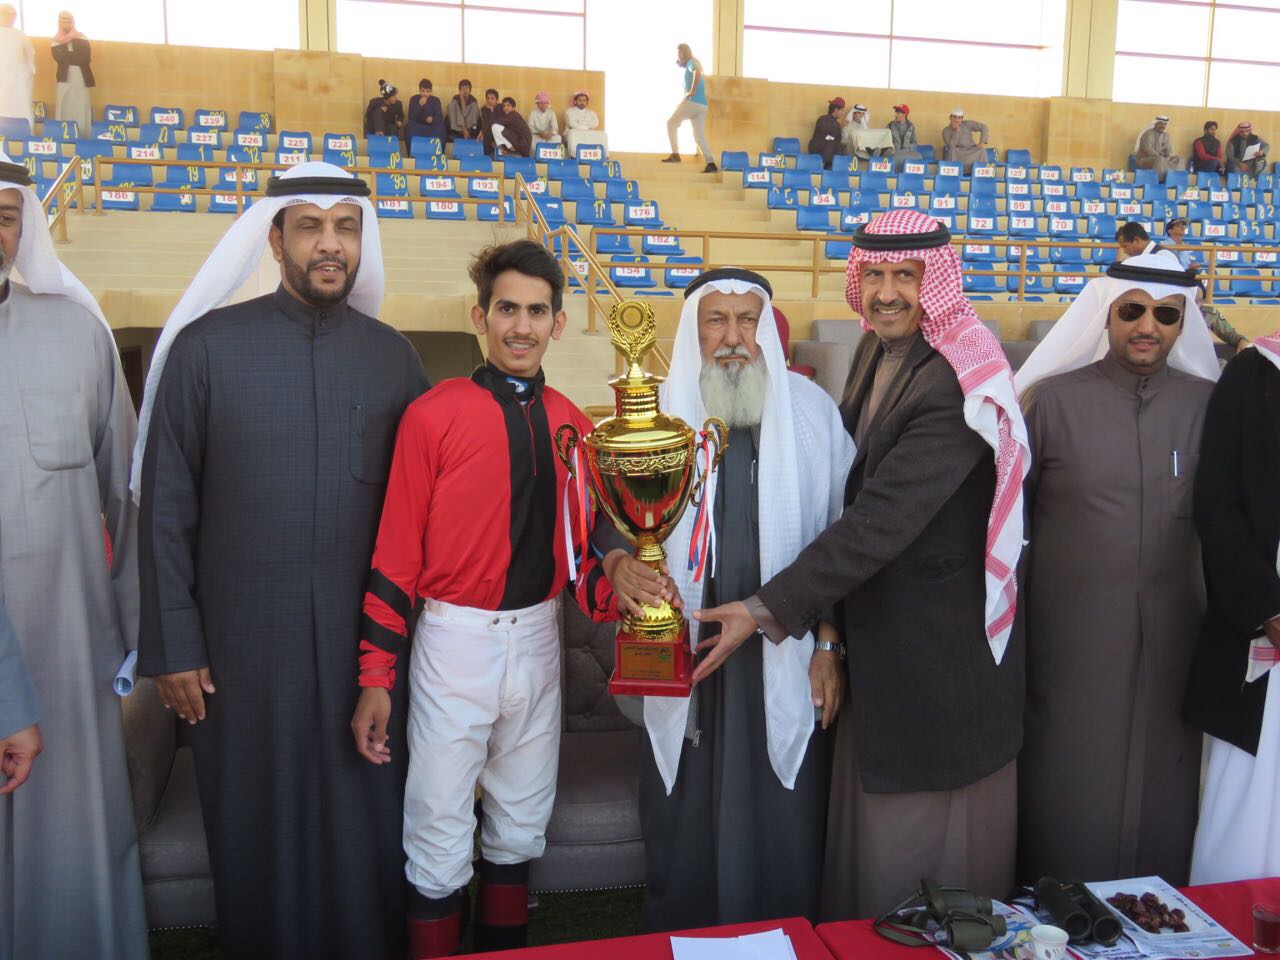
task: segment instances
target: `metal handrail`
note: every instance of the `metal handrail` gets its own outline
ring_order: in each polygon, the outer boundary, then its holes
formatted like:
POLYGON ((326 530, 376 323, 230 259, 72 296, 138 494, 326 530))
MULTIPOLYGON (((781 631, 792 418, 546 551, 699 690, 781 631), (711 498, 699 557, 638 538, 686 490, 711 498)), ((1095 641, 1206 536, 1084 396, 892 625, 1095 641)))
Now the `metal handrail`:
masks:
POLYGON ((51 232, 58 230, 57 243, 68 243, 66 215, 68 209, 74 206, 78 213, 83 212, 84 199, 81 172, 81 159, 77 154, 68 161, 42 200, 42 206, 51 232), (55 200, 61 199, 52 217, 49 216, 49 211, 55 200))

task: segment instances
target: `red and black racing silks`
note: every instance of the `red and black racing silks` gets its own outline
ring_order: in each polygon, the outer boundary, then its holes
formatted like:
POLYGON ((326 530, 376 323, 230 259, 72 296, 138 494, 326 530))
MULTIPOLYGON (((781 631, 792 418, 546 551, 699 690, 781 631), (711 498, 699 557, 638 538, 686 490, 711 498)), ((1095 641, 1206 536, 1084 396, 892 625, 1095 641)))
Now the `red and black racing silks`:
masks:
MULTIPOLYGON (((553 450, 552 436, 563 423, 572 423, 582 435, 591 430, 592 422, 565 397, 545 384, 541 373, 526 385, 485 364, 470 377, 446 380, 408 406, 400 425, 364 604, 360 648, 360 686, 393 686, 396 656, 405 639, 414 601, 422 596, 461 607, 498 611, 529 607, 558 595, 569 579, 562 504, 568 472, 553 450), (518 390, 531 397, 522 404, 518 390)), ((590 547, 575 588, 579 605, 596 620, 616 619, 616 600, 590 547)), ((571 489, 569 505, 575 554, 583 554, 577 522, 582 508, 571 489)))

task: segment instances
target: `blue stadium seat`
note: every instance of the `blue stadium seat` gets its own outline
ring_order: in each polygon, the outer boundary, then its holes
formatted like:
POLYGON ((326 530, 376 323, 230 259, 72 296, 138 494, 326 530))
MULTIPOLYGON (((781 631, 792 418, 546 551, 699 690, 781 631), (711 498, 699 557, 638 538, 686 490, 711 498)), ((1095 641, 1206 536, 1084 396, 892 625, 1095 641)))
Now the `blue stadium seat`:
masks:
POLYGON ((959 176, 950 176, 938 175, 933 179, 932 192, 959 196, 962 192, 962 185, 959 176))
POLYGON ((963 168, 961 164, 953 161, 943 161, 938 163, 936 174, 937 176, 952 177, 959 178, 963 177, 963 168))
POLYGON ((591 161, 587 162, 588 174, 588 179, 595 183, 606 183, 624 179, 620 164, 613 160, 604 160, 600 161, 591 161))
POLYGON ((1229 226, 1225 221, 1218 219, 1207 219, 1200 222, 1199 241, 1205 243, 1227 243, 1231 241, 1229 226))
POLYGON ((450 220, 459 221, 466 220, 465 205, 458 199, 431 199, 426 202, 426 218, 436 220, 450 220))
POLYGON ((762 166, 746 167, 742 173, 742 186, 746 189, 767 189, 773 184, 770 169, 762 166))
POLYGON ((460 172, 478 172, 489 173, 494 171, 494 165, 492 159, 487 156, 481 154, 477 156, 470 156, 461 158, 458 162, 460 172))
POLYGON ((538 175, 536 161, 532 158, 508 156, 502 160, 504 178, 514 181, 516 175, 520 174, 527 182, 536 179, 538 175))
POLYGON ((446 199, 460 197, 457 186, 456 178, 443 175, 428 175, 420 177, 419 187, 421 196, 426 197, 446 199))
POLYGON ((924 179, 922 175, 916 174, 900 173, 897 178, 894 189, 898 192, 908 192, 918 194, 925 192, 924 179))
POLYGON ((94 184, 93 167, 93 158, 98 157, 111 158, 114 153, 114 146, 110 141, 89 139, 75 140, 75 153, 81 157, 81 182, 87 184, 94 184))
POLYGON ((609 267, 610 278, 618 288, 648 289, 657 286, 651 270, 640 266, 634 266, 630 264, 649 264, 649 258, 643 255, 616 255, 611 259, 625 262, 609 267))
POLYGON ((1242 297, 1262 297, 1270 295, 1270 291, 1264 289, 1261 272, 1255 268, 1237 268, 1232 271, 1230 282, 1230 291, 1233 296, 1242 297))
POLYGON ((837 209, 840 205, 840 198, 838 192, 834 191, 826 191, 811 188, 805 193, 809 206, 831 209, 837 209))
MULTIPOLYGON (((433 154, 439 154, 443 152, 443 143, 440 137, 433 137, 413 136, 410 142, 410 155, 415 156, 433 154)), ((521 159, 529 159, 532 164, 531 158, 517 158, 521 159)))
POLYGON ((270 133, 274 130, 272 113, 261 111, 241 110, 238 117, 237 129, 244 130, 256 130, 265 133, 270 133))
POLYGON ((546 173, 547 179, 553 181, 562 180, 568 177, 580 177, 579 163, 575 160, 565 159, 554 159, 546 162, 546 173))
MULTIPOLYGON (((1010 237, 1038 237, 1040 233, 1038 218, 1034 212, 1009 212, 1006 217, 1007 232, 1010 237)), ((975 211, 971 207, 970 216, 994 216, 994 211, 975 211)))
POLYGON ((851 179, 848 173, 833 171, 823 171, 820 175, 819 184, 820 189, 834 191, 840 193, 849 192, 851 179))
POLYGON ((1078 199, 1102 200, 1101 184, 1095 181, 1085 181, 1076 183, 1075 188, 1075 194, 1078 199))
POLYGON ((311 133, 306 131, 289 131, 281 130, 277 139, 277 148, 310 153, 314 147, 311 133))
POLYGON ((881 171, 865 170, 858 174, 858 190, 864 193, 870 192, 885 193, 889 192, 887 174, 881 171))
POLYGON ((310 156, 305 152, 296 150, 282 149, 276 149, 274 156, 274 163, 284 166, 291 166, 310 161, 310 156))
MULTIPOLYGON (((1044 247, 1026 245, 1026 263, 1043 263, 1048 262, 1044 247)), ((1006 249, 1005 259, 1009 262, 1014 263, 1020 262, 1023 247, 1012 243, 1004 249, 1006 249)))
MULTIPOLYGON (((1214 218, 1216 213, 1213 204, 1202 201, 1193 201, 1186 204, 1186 216, 1189 221, 1205 220, 1214 218)), ((1157 216, 1153 219, 1159 219, 1157 216)))
POLYGON ((151 112, 148 116, 152 123, 165 127, 172 127, 179 130, 187 126, 187 111, 177 106, 152 106, 151 112))
POLYGON ((621 181, 612 181, 606 184, 605 198, 612 202, 623 202, 640 199, 638 183, 634 180, 623 180, 621 181))
POLYGON ((323 149, 322 158, 323 162, 344 168, 354 168, 357 164, 357 158, 354 150, 334 150, 327 147, 323 149))
POLYGON ((1133 182, 1135 186, 1148 186, 1157 187, 1160 185, 1158 175, 1154 169, 1139 169, 1134 171, 1134 175, 1133 182))
POLYGON ((660 215, 660 209, 657 202, 645 200, 632 200, 624 203, 624 225, 631 227, 650 227, 657 228, 663 225, 660 215))
POLYGON ((971 198, 976 197, 990 197, 994 199, 997 194, 997 182, 992 179, 984 179, 976 178, 970 180, 969 194, 971 198))
POLYGON ((1190 185, 1190 172, 1186 170, 1170 170, 1166 172, 1165 181, 1165 187, 1179 192, 1186 188, 1190 185))
POLYGON ((931 144, 917 144, 917 150, 921 155, 923 160, 927 163, 933 164, 937 162, 936 152, 935 147, 931 144))
POLYGON ((606 151, 603 143, 595 143, 581 142, 576 145, 573 159, 578 163, 600 162, 606 159, 606 151))
POLYGON ((794 169, 785 169, 782 174, 781 187, 799 190, 807 190, 811 188, 813 183, 813 171, 794 169))
POLYGON ((354 154, 358 148, 357 136, 353 133, 331 132, 325 132, 322 138, 322 145, 324 150, 330 150, 339 152, 350 151, 354 154))
POLYGON ((136 126, 139 122, 139 112, 136 106, 128 105, 106 104, 103 110, 102 118, 104 122, 123 124, 129 126, 136 126))
POLYGON ((556 229, 567 224, 562 201, 556 198, 545 195, 534 196, 535 203, 551 229, 556 229))
POLYGON ((730 171, 739 172, 746 169, 749 164, 749 154, 745 151, 722 151, 721 160, 719 165, 722 171, 730 171))
POLYGON ((963 259, 962 289, 966 293, 1001 293, 1006 292, 1004 275, 983 275, 972 272, 976 270, 989 271, 996 267, 996 262, 983 260, 963 259))
POLYGON ((890 209, 919 209, 920 203, 920 198, 917 194, 910 192, 902 192, 895 190, 890 194, 890 209))
POLYGON ((672 228, 667 227, 657 232, 646 234, 642 237, 641 252, 648 255, 675 256, 682 256, 684 252, 679 236, 672 228))
POLYGON ((817 231, 825 234, 830 232, 831 226, 830 208, 820 207, 801 206, 796 208, 796 228, 800 231, 817 231))
MULTIPOLYGON (((231 133, 231 141, 234 146, 251 147, 261 150, 267 149, 268 135, 262 131, 254 130, 236 130, 231 133)), ((217 131, 212 131, 220 137, 221 133, 217 131)))
POLYGON ((1059 264, 1054 267, 1054 282, 1053 287, 1054 291, 1060 294, 1076 295, 1086 286, 1089 279, 1082 268, 1076 265, 1068 264, 1059 264))
POLYGON ((195 111, 194 118, 194 126, 205 129, 227 130, 229 126, 226 110, 216 110, 200 109, 195 111))
MULTIPOLYGON (((1047 273, 1042 273, 1042 266, 1038 263, 1030 263, 1026 264, 1027 274, 1025 280, 1024 293, 1033 294, 1041 294, 1053 292, 1053 281, 1047 273)), ((1006 290, 1010 293, 1018 293, 1019 278, 1016 274, 1011 274, 1006 281, 1006 290)))
POLYGON ((786 159, 785 155, 774 152, 770 152, 760 151, 757 157, 757 166, 771 168, 775 168, 779 170, 786 168, 786 159))
POLYGON ((773 185, 769 189, 767 199, 767 209, 795 209, 798 205, 798 196, 796 190, 773 185))
POLYGON ((484 156, 483 144, 478 140, 470 139, 458 139, 451 142, 450 147, 450 156, 455 159, 484 156))
POLYGON ((702 257, 693 256, 667 256, 666 261, 666 268, 664 272, 664 285, 671 289, 683 289, 702 272, 695 266, 703 263, 702 257))
POLYGON ((824 244, 824 255, 826 259, 837 261, 847 261, 852 250, 852 243, 845 234, 830 234, 824 244))
POLYGON ((1088 249, 1080 247, 1051 247, 1049 258, 1054 264, 1082 264, 1088 262, 1088 249))
MULTIPOLYGON (((484 203, 477 205, 477 220, 482 221, 499 221, 499 203, 484 203)), ((515 216, 514 199, 509 195, 502 195, 501 202, 505 222, 514 222, 515 216)))
POLYGON ((413 169, 419 171, 426 170, 436 172, 446 172, 448 169, 448 160, 444 155, 438 154, 430 154, 425 156, 421 155, 413 158, 413 169))
POLYGON ((1031 153, 1029 149, 1021 149, 1015 148, 1006 150, 1006 164, 1013 166, 1018 166, 1029 167, 1032 163, 1031 153))
POLYGON ((854 158, 847 155, 837 155, 832 158, 831 172, 848 176, 852 171, 854 167, 854 158))
POLYGON ((1078 185, 1086 183, 1097 183, 1097 178, 1095 172, 1092 167, 1070 167, 1070 179, 1071 183, 1078 185))
MULTIPOLYGON (((47 119, 42 124, 42 136, 61 142, 71 141, 79 138, 78 125, 75 121, 47 119)), ((4 139, 3 127, 8 118, 0 118, 0 139, 4 139)))
POLYGON ((165 169, 165 178, 161 185, 165 188, 184 191, 180 193, 158 193, 153 195, 151 210, 156 211, 181 212, 194 213, 197 209, 196 194, 185 191, 206 188, 205 168, 195 167, 170 166, 165 169))
POLYGON ((811 172, 819 172, 823 170, 823 163, 822 158, 819 154, 801 153, 796 155, 794 169, 811 172))
POLYGON ((371 167, 386 169, 401 169, 404 165, 404 159, 398 142, 391 150, 380 144, 369 146, 368 160, 371 167))
MULTIPOLYGON (((501 191, 502 179, 496 175, 489 177, 473 177, 467 178, 467 197, 491 199, 497 199, 501 191)), ((562 199, 570 199, 565 197, 562 192, 562 199)))
MULTIPOLYGON (((537 162, 547 162, 564 158, 564 148, 561 144, 549 143, 544 141, 535 144, 533 159, 537 162)), ((455 144, 460 141, 454 141, 455 144)))
POLYGON ((132 164, 114 164, 111 176, 98 185, 98 198, 102 209, 129 210, 140 210, 140 195, 134 188, 138 186, 150 186, 154 183, 151 167, 132 164))
POLYGON ((1265 228, 1261 221, 1250 218, 1237 219, 1237 240, 1242 243, 1250 243, 1259 244, 1268 242, 1265 233, 1265 228))
POLYGON ((773 153, 789 156, 797 156, 801 153, 800 139, 793 137, 775 137, 773 143, 773 153))
POLYGON ((612 205, 608 200, 593 198, 589 200, 585 198, 575 201, 575 223, 579 225, 604 226, 616 226, 617 222, 612 211, 612 205))
POLYGON ((1222 185, 1222 180, 1221 175, 1216 171, 1195 171, 1195 184, 1198 188, 1205 189, 1211 189, 1222 185))
POLYGON ((195 162, 213 162, 213 151, 203 145, 197 144, 178 144, 176 148, 176 157, 178 161, 195 162))
POLYGON ((975 213, 971 207, 966 218, 965 233, 970 236, 983 237, 994 237, 1000 233, 998 222, 994 213, 975 213))
POLYGON ((622 234, 601 234, 593 231, 593 240, 596 254, 629 254, 633 252, 629 236, 622 234))
POLYGON ((375 189, 378 199, 374 205, 376 214, 380 218, 405 219, 414 219, 413 205, 410 201, 409 180, 404 173, 377 173, 375 177, 375 189))
POLYGON ((1078 239, 1082 236, 1076 216, 1069 214, 1049 214, 1048 219, 1048 231, 1051 239, 1073 240, 1078 239))
MULTIPOLYGON (((92 137, 96 139, 107 140, 118 143, 125 143, 127 139, 127 128, 122 124, 103 121, 92 121, 92 137)), ((23 125, 27 122, 22 120, 23 125)))
POLYGON ((928 214, 936 218, 940 216, 955 216, 959 206, 957 197, 953 194, 939 192, 935 189, 929 196, 928 214))

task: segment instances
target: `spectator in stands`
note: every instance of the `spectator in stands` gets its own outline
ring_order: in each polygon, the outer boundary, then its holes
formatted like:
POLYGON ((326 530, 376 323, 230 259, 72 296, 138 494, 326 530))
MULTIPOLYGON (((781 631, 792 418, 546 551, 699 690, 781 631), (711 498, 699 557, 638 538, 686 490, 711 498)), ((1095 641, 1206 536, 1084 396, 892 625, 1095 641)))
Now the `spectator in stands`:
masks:
POLYGON ((1195 291, 1197 305, 1206 322, 1211 333, 1238 353, 1250 345, 1250 341, 1237 331, 1226 319, 1219 309, 1206 301, 1207 293, 1207 285, 1205 281, 1199 281, 1195 291))
POLYGON ((961 163, 964 172, 970 172, 974 163, 986 160, 986 147, 989 142, 989 129, 983 122, 966 119, 963 108, 957 107, 951 112, 948 125, 941 130, 941 137, 943 148, 942 160, 961 163), (979 139, 975 143, 975 135, 979 139))
MULTIPOLYGON (((4 606, 44 711, 40 733, 47 745, 38 774, 15 796, 0 796, 0 956, 36 960, 82 957, 121 960, 147 956, 147 924, 121 709, 110 680, 138 639, 137 513, 129 493, 129 461, 137 420, 110 327, 94 297, 57 258, 44 210, 27 169, 0 152, 0 390, 5 398, 0 416, 0 527, 3 531, 0 570, 4 606)), ((0 756, 0 777, 16 776, 17 755, 0 756)), ((33 746, 29 718, 21 723, 27 750, 33 746)), ((0 714, 16 705, 0 696, 0 714)))
POLYGON ((485 154, 492 157, 496 150, 492 129, 493 123, 498 122, 502 114, 499 91, 493 88, 485 90, 485 100, 480 109, 480 115, 481 137, 485 154))
POLYGON ((1203 135, 1193 142, 1193 157, 1192 161, 1193 169, 1200 172, 1213 172, 1224 173, 1226 169, 1226 161, 1222 143, 1217 139, 1218 124, 1213 121, 1207 121, 1203 126, 1203 135))
POLYGON ((475 139, 479 134, 481 119, 479 106, 472 94, 472 83, 464 78, 458 85, 458 93, 452 97, 447 109, 447 136, 450 141, 457 139, 475 139))
POLYGON ((550 109, 551 100, 549 93, 540 90, 535 97, 535 109, 528 119, 528 124, 536 142, 560 143, 562 139, 558 130, 556 111, 550 109))
POLYGON ((379 95, 371 99, 366 109, 364 126, 366 137, 370 135, 386 135, 400 138, 405 121, 403 105, 399 100, 397 88, 386 81, 379 79, 379 95))
POLYGON ((88 39, 75 28, 73 15, 63 10, 58 16, 58 29, 51 43, 52 55, 56 65, 56 119, 76 122, 81 137, 90 136, 92 127, 92 111, 89 89, 96 85, 91 65, 91 45, 88 39))
POLYGON ((867 159, 884 155, 889 149, 887 145, 874 146, 871 144, 884 144, 884 138, 881 131, 875 131, 875 136, 867 133, 870 129, 870 110, 865 104, 853 104, 851 118, 844 128, 844 137, 850 152, 860 158, 867 159))
POLYGON ((599 143, 607 150, 608 145, 607 134, 600 129, 600 123, 597 115, 589 106, 589 96, 586 90, 579 90, 573 95, 572 105, 565 110, 565 142, 569 156, 575 156, 577 146, 582 143, 599 143))
POLYGON ((914 125, 909 119, 910 108, 906 103, 893 106, 894 118, 888 125, 893 141, 893 152, 895 168, 900 170, 904 162, 921 160, 922 156, 918 149, 918 142, 914 125))
POLYGON ((507 96, 501 102, 502 114, 492 125, 492 129, 497 155, 510 155, 526 157, 531 155, 533 142, 532 133, 526 120, 517 110, 517 104, 514 98, 507 96))
POLYGON ((444 111, 440 101, 432 92, 433 88, 431 79, 422 78, 419 84, 419 94, 410 100, 407 120, 405 124, 404 134, 406 153, 411 155, 411 145, 413 137, 435 137, 440 139, 442 146, 446 138, 446 129, 444 111))
MULTIPOLYGON (((1166 223, 1166 237, 1172 246, 1179 246, 1183 244, 1188 224, 1186 219, 1182 217, 1175 217, 1166 223)), ((1175 250, 1174 252, 1183 268, 1194 272, 1198 271, 1201 265, 1198 259, 1198 253, 1188 250, 1175 250)), ((1164 249, 1170 249, 1167 245, 1164 249)))
POLYGON ((1168 249, 1153 242, 1143 224, 1136 222, 1124 222, 1117 230, 1115 238, 1120 251, 1128 258, 1168 249))
POLYGON ((708 103, 705 86, 705 75, 700 62, 694 57, 688 44, 678 44, 677 64, 684 69, 684 97, 669 119, 667 126, 672 153, 662 162, 679 163, 678 130, 684 120, 689 120, 694 134, 695 140, 706 161, 704 172, 709 173, 718 171, 706 136, 705 120, 708 109, 708 103))
POLYGON ((1238 172, 1254 178, 1265 170, 1269 145, 1252 131, 1251 122, 1240 122, 1226 144, 1227 172, 1238 172))
POLYGON ((1008 363, 997 339, 985 329, 962 292, 962 267, 944 226, 915 209, 881 213, 855 233, 845 281, 849 304, 865 318, 842 413, 859 453, 844 492, 844 514, 746 600, 695 612, 699 622, 718 621, 723 629, 693 674, 700 684, 758 630, 777 642, 803 637, 835 605, 850 648, 850 704, 837 723, 822 894, 824 919, 877 916, 915 888, 922 876, 945 876, 978 894, 1001 896, 1014 878, 1017 754, 1022 742, 1024 656, 1013 603, 1013 571, 1022 548, 1022 482, 1030 454, 1008 363))
POLYGON ((817 119, 812 137, 808 145, 808 153, 822 155, 824 169, 831 169, 834 156, 846 152, 842 140, 842 128, 844 121, 846 105, 843 98, 837 97, 828 102, 827 112, 817 119))
POLYGON ((0 117, 23 118, 32 124, 32 85, 35 72, 34 49, 24 33, 15 27, 17 11, 12 4, 0 3, 0 117))
POLYGON ((1152 126, 1140 133, 1135 143, 1135 164, 1138 169, 1154 169, 1162 183, 1168 170, 1181 170, 1185 167, 1183 159, 1173 153, 1171 138, 1167 131, 1169 117, 1164 115, 1156 115, 1152 126))
POLYGON ((1280 405, 1280 334, 1271 334, 1229 362, 1210 399, 1194 492, 1195 519, 1206 573, 1208 604, 1190 674, 1185 711, 1188 721, 1208 735, 1206 775, 1189 882, 1203 884, 1276 875, 1280 870, 1280 832, 1273 827, 1280 819, 1280 738, 1280 678, 1273 669, 1280 641, 1280 579, 1276 561, 1280 524, 1275 495, 1280 486, 1280 405))
POLYGON ((1197 813, 1201 735, 1181 719, 1183 696, 1204 603, 1204 581, 1190 503, 1205 412, 1219 369, 1210 338, 1191 296, 1195 282, 1166 251, 1111 265, 1079 295, 1020 369, 1016 378, 1031 443, 1031 469, 1026 479, 1028 538, 1024 610, 1028 656, 1025 742, 1019 758, 1020 876, 1161 876, 1176 886, 1186 885, 1197 813), (1063 787, 1088 782, 1087 791, 1063 787))
MULTIPOLYGON (((832 726, 844 699, 845 672, 833 608, 812 629, 777 646, 756 635, 691 698, 647 697, 641 712, 648 730, 640 770, 640 815, 646 853, 645 927, 650 930, 670 930, 795 915, 818 919, 832 726), (686 741, 686 731, 700 730, 700 740, 686 741)), ((841 500, 855 449, 834 402, 819 386, 789 374, 767 279, 753 272, 730 267, 706 272, 688 285, 662 393, 662 409, 691 423, 720 416, 740 443, 736 453, 731 439, 718 473, 709 531, 716 545, 715 559, 698 580, 685 564, 671 564, 677 589, 689 609, 744 600, 841 514, 841 500)), ((688 511, 668 540, 672 556, 686 556, 699 542, 695 511, 688 511)), ((714 634, 714 624, 690 625, 704 639, 714 634)))

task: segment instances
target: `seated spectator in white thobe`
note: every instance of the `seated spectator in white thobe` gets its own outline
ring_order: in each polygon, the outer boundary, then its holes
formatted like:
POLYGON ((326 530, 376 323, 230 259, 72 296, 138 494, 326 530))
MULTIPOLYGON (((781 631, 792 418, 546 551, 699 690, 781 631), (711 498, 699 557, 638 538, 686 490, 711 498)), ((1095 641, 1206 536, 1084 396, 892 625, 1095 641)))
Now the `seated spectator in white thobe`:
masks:
POLYGON ((556 112, 550 108, 550 95, 545 91, 539 91, 535 97, 535 109, 530 114, 527 120, 535 144, 542 142, 557 144, 562 142, 558 127, 556 112))
POLYGON ((565 140, 569 157, 575 156, 577 146, 583 143, 592 144, 597 143, 603 145, 607 154, 608 148, 607 134, 600 128, 600 122, 596 113, 589 108, 589 94, 584 90, 579 90, 573 95, 572 104, 565 112, 565 140))
POLYGON ((1183 159, 1173 153, 1171 138, 1167 131, 1169 116, 1157 115, 1152 126, 1140 133, 1135 143, 1135 166, 1140 169, 1154 169, 1162 183, 1168 170, 1182 170, 1185 166, 1183 159))

